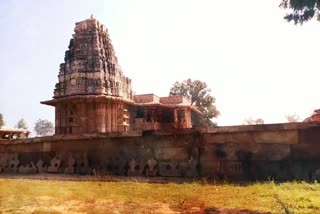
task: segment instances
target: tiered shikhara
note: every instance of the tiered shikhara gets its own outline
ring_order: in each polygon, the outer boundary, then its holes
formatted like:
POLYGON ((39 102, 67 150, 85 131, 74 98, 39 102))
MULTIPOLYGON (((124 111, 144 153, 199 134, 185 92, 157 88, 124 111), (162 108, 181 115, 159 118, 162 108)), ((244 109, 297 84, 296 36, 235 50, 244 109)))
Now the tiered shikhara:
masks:
POLYGON ((180 96, 168 97, 164 97, 160 98, 152 94, 138 95, 134 96, 131 86, 131 80, 123 75, 113 48, 107 29, 92 17, 81 22, 76 23, 75 31, 69 45, 69 49, 65 54, 65 62, 60 65, 60 69, 58 77, 59 81, 56 85, 54 92, 54 96, 52 100, 40 102, 44 104, 55 106, 55 134, 90 133, 122 132, 132 130, 151 130, 181 128, 191 128, 191 113, 199 111, 190 105, 190 101, 180 96))

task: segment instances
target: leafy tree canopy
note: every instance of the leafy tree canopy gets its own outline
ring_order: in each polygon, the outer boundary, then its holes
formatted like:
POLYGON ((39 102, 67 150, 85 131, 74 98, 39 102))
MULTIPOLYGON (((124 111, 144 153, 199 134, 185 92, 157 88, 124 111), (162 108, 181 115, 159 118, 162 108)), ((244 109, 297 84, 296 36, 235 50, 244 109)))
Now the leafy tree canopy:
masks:
POLYGON ((285 115, 285 117, 289 123, 297 122, 301 121, 300 117, 296 114, 287 114, 289 115, 285 115))
POLYGON ((15 127, 17 128, 28 129, 28 127, 24 119, 20 119, 15 127))
POLYGON ((5 125, 3 117, 3 116, 0 112, 0 128, 5 125))
POLYGON ((46 119, 38 119, 36 123, 35 122, 34 130, 38 136, 46 136, 53 135, 54 133, 54 128, 53 123, 49 121, 46 119))
POLYGON ((180 95, 186 97, 191 101, 191 105, 197 107, 202 114, 192 114, 192 123, 193 127, 205 127, 207 126, 212 127, 217 125, 211 121, 211 119, 220 115, 220 113, 217 109, 215 105, 215 99, 211 94, 210 96, 211 89, 206 86, 208 85, 204 82, 199 80, 194 80, 188 79, 181 82, 175 82, 170 90, 169 96, 180 95))
POLYGON ((243 125, 253 125, 264 124, 264 120, 260 118, 255 119, 251 118, 248 118, 244 120, 243 125))
POLYGON ((285 15, 284 20, 285 18, 288 22, 292 21, 296 24, 300 23, 301 24, 312 19, 314 17, 316 17, 319 22, 320 20, 320 10, 319 12, 320 6, 320 0, 282 0, 280 7, 288 10, 288 13, 285 15))

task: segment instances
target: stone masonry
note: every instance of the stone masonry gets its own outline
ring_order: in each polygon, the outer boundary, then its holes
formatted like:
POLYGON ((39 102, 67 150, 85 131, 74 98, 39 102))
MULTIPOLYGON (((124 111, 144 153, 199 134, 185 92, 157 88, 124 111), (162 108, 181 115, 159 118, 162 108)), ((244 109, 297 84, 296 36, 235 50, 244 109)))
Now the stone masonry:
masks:
POLYGON ((152 94, 138 95, 134 95, 131 85, 131 80, 124 75, 120 67, 113 47, 107 29, 95 19, 91 16, 89 19, 76 23, 73 36, 70 42, 68 49, 65 54, 64 63, 60 64, 60 69, 58 77, 59 82, 55 85, 53 100, 43 101, 42 104, 50 105, 55 107, 55 134, 105 133, 116 132, 124 132, 132 130, 168 130, 186 128, 191 128, 191 113, 200 113, 197 109, 191 106, 190 101, 181 96, 165 97, 159 98, 151 101, 150 98, 158 97, 152 94))

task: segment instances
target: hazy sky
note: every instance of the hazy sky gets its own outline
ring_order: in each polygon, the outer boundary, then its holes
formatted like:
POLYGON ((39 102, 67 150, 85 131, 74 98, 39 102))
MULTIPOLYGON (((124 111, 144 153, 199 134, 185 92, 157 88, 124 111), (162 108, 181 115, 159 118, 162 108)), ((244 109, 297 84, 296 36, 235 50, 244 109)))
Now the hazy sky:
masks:
POLYGON ((39 101, 51 99, 57 79, 59 64, 63 62, 64 54, 72 36, 75 22, 84 20, 92 14, 108 28, 120 64, 126 76, 132 79, 134 91, 138 94, 145 93, 154 93, 160 96, 167 96, 170 88, 175 81, 181 81, 189 78, 203 80, 208 84, 217 100, 216 104, 221 113, 217 121, 219 125, 242 124, 244 119, 250 117, 264 119, 266 123, 284 122, 286 114, 296 113, 302 118, 309 116, 315 108, 320 108, 318 76, 319 71, 320 23, 313 21, 301 26, 296 26, 283 20, 284 11, 279 8, 280 0, 231 0, 227 1, 215 0, 111 0, 86 1, 82 0, 57 0, 53 1, 33 0, 1 0, 0 5, 0 56, 1 62, 0 75, 0 111, 3 115, 7 126, 14 126, 20 118, 24 118, 32 131, 37 118, 46 118, 54 122, 54 107, 41 105, 39 101))

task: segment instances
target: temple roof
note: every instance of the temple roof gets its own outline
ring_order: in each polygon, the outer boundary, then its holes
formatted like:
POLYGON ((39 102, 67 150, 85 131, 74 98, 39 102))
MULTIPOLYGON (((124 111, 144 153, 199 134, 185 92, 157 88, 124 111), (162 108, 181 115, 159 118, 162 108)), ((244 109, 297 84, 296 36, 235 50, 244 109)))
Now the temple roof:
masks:
POLYGON ((18 128, 11 128, 2 126, 1 128, 0 126, 0 133, 30 133, 30 131, 26 130, 28 129, 18 128))
POLYGON ((78 94, 89 94, 104 95, 122 97, 125 99, 132 99, 133 93, 131 87, 131 80, 125 76, 118 62, 107 28, 94 18, 91 15, 91 18, 76 23, 74 30, 75 33, 69 44, 68 49, 65 53, 64 63, 60 64, 60 68, 58 77, 59 81, 56 85, 54 93, 54 98, 58 98, 66 96, 72 96, 78 94))

